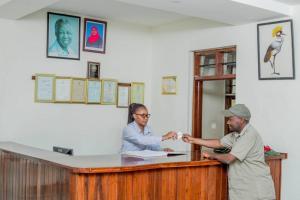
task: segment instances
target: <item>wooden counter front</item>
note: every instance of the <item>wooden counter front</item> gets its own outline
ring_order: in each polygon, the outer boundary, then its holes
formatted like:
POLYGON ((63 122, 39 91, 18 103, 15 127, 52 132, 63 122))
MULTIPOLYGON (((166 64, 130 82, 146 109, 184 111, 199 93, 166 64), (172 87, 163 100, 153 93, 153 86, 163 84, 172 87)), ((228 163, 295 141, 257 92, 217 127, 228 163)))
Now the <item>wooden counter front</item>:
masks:
MULTIPOLYGON (((185 199, 210 200, 227 200, 227 166, 217 161, 209 160, 202 160, 199 152, 194 152, 179 156, 144 159, 115 155, 81 156, 69 156, 14 143, 8 142, 0 142, 0 199, 3 200, 38 200, 42 199, 65 200, 105 200, 109 199, 148 200, 181 200, 185 199)), ((282 161, 276 157, 272 159, 277 167, 272 171, 280 184, 281 176, 276 175, 281 170, 275 162, 282 161)), ((280 185, 275 191, 279 190, 280 195, 280 185)))

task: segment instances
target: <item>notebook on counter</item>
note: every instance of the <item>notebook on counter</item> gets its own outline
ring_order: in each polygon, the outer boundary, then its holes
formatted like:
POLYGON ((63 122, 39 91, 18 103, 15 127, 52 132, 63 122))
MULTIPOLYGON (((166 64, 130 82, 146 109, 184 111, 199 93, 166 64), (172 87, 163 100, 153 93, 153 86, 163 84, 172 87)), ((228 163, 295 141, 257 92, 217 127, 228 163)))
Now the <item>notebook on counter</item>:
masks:
POLYGON ((166 157, 168 154, 168 152, 160 151, 144 150, 142 151, 131 151, 123 152, 122 155, 124 155, 143 158, 160 157, 166 157))
POLYGON ((122 155, 130 156, 135 157, 144 158, 161 157, 174 156, 185 155, 184 153, 180 152, 173 152, 157 151, 148 150, 144 150, 142 151, 131 151, 123 152, 122 155))

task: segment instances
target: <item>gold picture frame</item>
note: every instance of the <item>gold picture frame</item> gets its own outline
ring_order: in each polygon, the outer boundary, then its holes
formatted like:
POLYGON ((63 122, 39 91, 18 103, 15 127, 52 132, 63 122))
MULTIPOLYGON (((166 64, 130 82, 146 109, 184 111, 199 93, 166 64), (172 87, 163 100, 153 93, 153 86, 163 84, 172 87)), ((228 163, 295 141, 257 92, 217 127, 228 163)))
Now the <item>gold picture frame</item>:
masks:
POLYGON ((86 104, 100 104, 101 102, 101 98, 102 84, 101 80, 97 79, 87 79, 86 84, 86 104))
POLYGON ((165 95, 176 95, 177 93, 177 76, 165 76, 163 77, 162 78, 162 94, 165 95))
POLYGON ((101 82, 102 82, 101 95, 101 104, 104 105, 116 105, 117 99, 117 90, 118 80, 114 79, 102 79, 101 82))
POLYGON ((130 102, 133 103, 139 103, 144 104, 145 85, 145 83, 141 82, 132 82, 131 85, 131 91, 130 95, 131 97, 130 102))
POLYGON ((35 87, 34 98, 35 102, 42 103, 52 103, 54 102, 54 98, 55 80, 55 74, 36 74, 35 77, 35 87))
POLYGON ((77 78, 73 77, 72 79, 71 94, 71 102, 74 103, 86 103, 86 89, 87 79, 83 78, 77 78))
POLYGON ((118 83, 117 101, 117 107, 120 108, 128 108, 130 104, 131 96, 130 97, 131 84, 129 83, 118 83))
POLYGON ((57 76, 55 79, 54 97, 54 102, 57 103, 71 103, 71 99, 72 83, 72 79, 71 77, 67 77, 57 76))

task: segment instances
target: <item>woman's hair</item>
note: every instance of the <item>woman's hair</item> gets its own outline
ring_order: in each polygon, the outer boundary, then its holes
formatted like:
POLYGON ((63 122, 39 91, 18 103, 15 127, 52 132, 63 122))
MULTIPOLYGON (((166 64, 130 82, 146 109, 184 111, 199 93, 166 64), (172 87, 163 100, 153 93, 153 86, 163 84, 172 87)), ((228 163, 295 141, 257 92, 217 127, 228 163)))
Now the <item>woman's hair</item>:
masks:
POLYGON ((145 105, 137 103, 133 103, 129 105, 128 114, 128 124, 134 121, 133 113, 134 115, 136 111, 141 108, 147 109, 145 105))

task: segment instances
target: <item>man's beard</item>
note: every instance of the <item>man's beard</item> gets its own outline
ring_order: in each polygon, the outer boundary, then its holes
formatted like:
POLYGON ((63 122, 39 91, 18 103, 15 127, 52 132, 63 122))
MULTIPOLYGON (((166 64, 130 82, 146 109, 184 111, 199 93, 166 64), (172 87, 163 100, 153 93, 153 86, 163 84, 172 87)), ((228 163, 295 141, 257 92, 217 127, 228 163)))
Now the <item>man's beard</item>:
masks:
POLYGON ((231 132, 240 132, 241 130, 241 126, 239 125, 235 127, 229 125, 229 128, 231 132))

